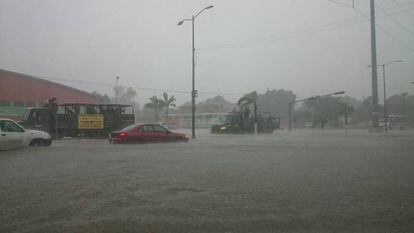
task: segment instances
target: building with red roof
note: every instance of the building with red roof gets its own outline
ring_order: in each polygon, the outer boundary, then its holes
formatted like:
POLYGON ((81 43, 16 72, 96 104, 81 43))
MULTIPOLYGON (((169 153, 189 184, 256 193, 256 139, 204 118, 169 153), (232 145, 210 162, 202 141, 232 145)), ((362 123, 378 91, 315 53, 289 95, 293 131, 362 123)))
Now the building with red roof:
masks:
POLYGON ((54 82, 47 80, 23 74, 0 69, 0 117, 7 117, 17 119, 22 115, 27 107, 41 107, 50 99, 54 97, 56 98, 59 104, 68 103, 83 103, 96 104, 100 102, 100 98, 89 93, 78 89, 54 82))

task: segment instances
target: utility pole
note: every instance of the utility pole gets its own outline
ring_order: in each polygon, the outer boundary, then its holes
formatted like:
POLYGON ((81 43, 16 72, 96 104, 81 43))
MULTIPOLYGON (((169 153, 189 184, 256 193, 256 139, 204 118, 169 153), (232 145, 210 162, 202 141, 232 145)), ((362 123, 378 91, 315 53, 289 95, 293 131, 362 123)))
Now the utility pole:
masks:
POLYGON ((374 0, 370 0, 370 4, 371 30, 371 57, 372 65, 371 63, 372 69, 372 122, 372 129, 377 130, 379 126, 378 100, 378 93, 377 72, 377 64, 376 43, 375 18, 375 2, 374 0))
POLYGON ((116 94, 115 99, 116 97, 116 104, 118 104, 118 96, 119 88, 118 84, 119 76, 117 76, 116 79, 116 91, 115 89, 116 93, 114 94, 116 94))

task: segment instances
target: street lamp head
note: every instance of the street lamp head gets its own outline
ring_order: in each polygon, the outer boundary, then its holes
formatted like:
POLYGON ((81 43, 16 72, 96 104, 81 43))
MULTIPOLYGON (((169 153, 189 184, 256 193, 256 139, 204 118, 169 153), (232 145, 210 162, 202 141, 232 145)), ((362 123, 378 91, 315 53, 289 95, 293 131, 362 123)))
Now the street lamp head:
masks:
POLYGON ((177 25, 179 25, 179 26, 183 24, 184 20, 180 20, 182 21, 179 21, 177 25))
POLYGON ((339 91, 341 92, 336 92, 332 95, 338 95, 345 94, 345 91, 339 91))
POLYGON ((210 9, 214 7, 214 5, 211 5, 205 8, 206 9, 210 9))
POLYGON ((396 63, 400 63, 405 61, 401 60, 395 60, 390 62, 389 62, 386 64, 384 65, 386 66, 396 63))

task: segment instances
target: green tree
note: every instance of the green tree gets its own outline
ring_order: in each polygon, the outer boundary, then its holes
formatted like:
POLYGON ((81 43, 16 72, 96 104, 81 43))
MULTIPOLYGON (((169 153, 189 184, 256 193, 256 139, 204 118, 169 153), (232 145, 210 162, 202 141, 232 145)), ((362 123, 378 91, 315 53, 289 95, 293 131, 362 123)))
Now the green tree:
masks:
POLYGON ((360 105, 361 107, 362 101, 360 101, 354 98, 347 95, 344 96, 340 97, 341 98, 341 102, 342 102, 348 105, 348 106, 352 106, 353 109, 357 109, 360 105))
POLYGON ((356 108, 353 114, 350 123, 356 125, 362 123, 364 123, 365 126, 368 126, 368 123, 371 117, 372 111, 372 99, 371 97, 367 97, 362 101, 361 105, 356 108))
MULTIPOLYGON (((117 103, 124 104, 134 104, 134 100, 137 94, 137 92, 131 87, 118 86, 118 90, 115 86, 114 88, 115 96, 118 91, 118 98, 117 103)), ((116 103, 116 96, 111 99, 112 104, 113 103, 116 103)))
POLYGON ((327 97, 317 97, 312 99, 305 102, 306 107, 312 110, 312 117, 313 125, 315 126, 320 123, 322 129, 329 121, 331 124, 331 126, 339 126, 340 124, 339 117, 344 115, 344 105, 341 101, 340 97, 325 96, 327 97))
POLYGON ((414 127, 414 95, 410 95, 407 93, 402 93, 396 95, 390 96, 387 100, 387 105, 388 115, 394 115, 392 114, 402 115, 406 115, 408 119, 409 124, 414 127))
POLYGON ((168 113, 170 106, 172 107, 176 107, 175 103, 174 103, 176 100, 175 96, 173 94, 170 98, 167 93, 164 92, 163 95, 163 100, 161 100, 163 103, 164 108, 165 106, 165 122, 166 122, 168 117, 168 113))
POLYGON ((99 103, 102 104, 107 104, 111 103, 111 101, 108 95, 105 94, 103 95, 99 93, 96 90, 91 93, 94 96, 99 98, 100 99, 99 103))
POLYGON ((164 101, 155 96, 151 96, 153 97, 149 98, 150 102, 145 104, 145 108, 150 108, 154 110, 155 116, 155 121, 158 122, 159 120, 159 111, 161 111, 165 106, 164 101))
POLYGON ((257 106, 259 113, 272 113, 276 114, 277 113, 281 120, 287 122, 288 118, 288 108, 289 102, 295 101, 296 95, 291 91, 281 89, 277 90, 268 90, 263 94, 259 94, 257 98, 257 106))
POLYGON ((388 114, 394 114, 407 115, 409 111, 410 107, 409 100, 409 94, 407 93, 403 93, 395 95, 389 97, 387 100, 388 114))

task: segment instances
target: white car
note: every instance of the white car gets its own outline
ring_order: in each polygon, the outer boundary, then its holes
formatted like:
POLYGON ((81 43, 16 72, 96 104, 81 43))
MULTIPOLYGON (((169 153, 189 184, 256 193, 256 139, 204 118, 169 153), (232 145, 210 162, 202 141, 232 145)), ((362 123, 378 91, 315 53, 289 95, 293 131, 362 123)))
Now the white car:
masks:
POLYGON ((0 150, 6 150, 26 146, 51 146, 51 135, 46 132, 35 130, 27 130, 17 123, 10 119, 0 118, 0 150))

